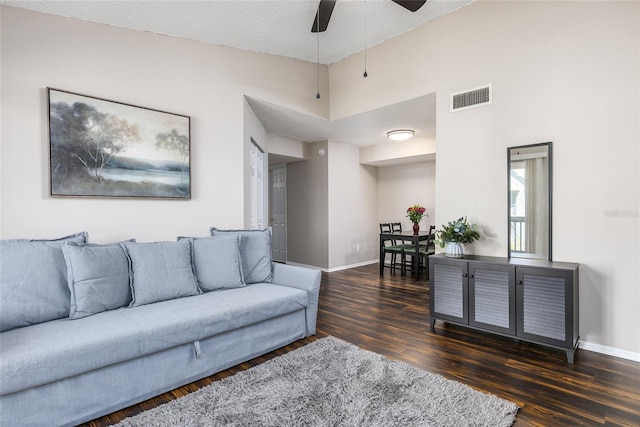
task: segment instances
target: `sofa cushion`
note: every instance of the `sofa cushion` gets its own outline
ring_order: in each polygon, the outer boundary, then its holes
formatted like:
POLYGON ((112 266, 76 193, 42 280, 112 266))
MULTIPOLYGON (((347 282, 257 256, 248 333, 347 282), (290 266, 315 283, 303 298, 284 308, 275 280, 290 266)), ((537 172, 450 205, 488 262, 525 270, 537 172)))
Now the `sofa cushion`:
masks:
POLYGON ((227 235, 239 235, 241 238, 240 251, 245 284, 262 283, 273 283, 271 244, 272 246, 272 231, 270 227, 263 230, 221 230, 213 227, 209 230, 212 236, 227 235))
POLYGON ((194 275, 191 260, 191 248, 192 242, 189 238, 174 242, 165 242, 143 243, 124 242, 122 244, 129 258, 132 272, 132 307, 148 304, 161 301, 195 295, 199 293, 196 279, 194 275))
POLYGON ((104 311, 126 306, 132 302, 129 265, 127 255, 119 243, 108 245, 82 244, 71 242, 65 242, 62 246, 67 269, 68 283, 71 296, 69 318, 77 319, 104 311))
POLYGON ((62 319, 2 333, 2 356, 0 360, 0 394, 8 394, 76 375, 216 335, 304 309, 309 305, 308 293, 303 290, 275 284, 257 284, 242 288, 225 290, 135 307, 107 311, 76 320, 62 319))
POLYGON ((204 292, 212 291, 222 289, 229 289, 243 287, 246 285, 244 281, 240 251, 240 246, 241 238, 237 235, 221 235, 221 236, 198 238, 193 238, 193 263, 196 276, 200 290, 204 292))
POLYGON ((65 261, 61 247, 64 242, 86 243, 88 236, 86 232, 83 232, 53 240, 33 240, 21 239, 0 241, 0 332, 61 318, 68 317, 70 309, 70 293, 67 283, 67 275, 65 261))

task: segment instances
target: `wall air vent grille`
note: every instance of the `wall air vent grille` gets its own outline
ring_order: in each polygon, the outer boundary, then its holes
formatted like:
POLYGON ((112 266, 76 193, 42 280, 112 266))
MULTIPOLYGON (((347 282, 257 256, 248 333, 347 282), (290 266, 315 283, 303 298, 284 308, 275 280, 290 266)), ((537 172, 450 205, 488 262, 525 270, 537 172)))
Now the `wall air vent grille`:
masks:
POLYGON ((452 94, 451 97, 451 112, 488 105, 492 103, 492 85, 489 84, 484 86, 452 94))

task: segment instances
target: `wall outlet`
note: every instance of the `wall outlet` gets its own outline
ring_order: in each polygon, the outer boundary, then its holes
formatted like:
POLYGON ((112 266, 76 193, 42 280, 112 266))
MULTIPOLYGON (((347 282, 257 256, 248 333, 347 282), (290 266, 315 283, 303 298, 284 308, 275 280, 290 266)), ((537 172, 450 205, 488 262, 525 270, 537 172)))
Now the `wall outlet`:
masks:
POLYGON ((360 244, 357 244, 356 247, 356 252, 360 252, 360 244))

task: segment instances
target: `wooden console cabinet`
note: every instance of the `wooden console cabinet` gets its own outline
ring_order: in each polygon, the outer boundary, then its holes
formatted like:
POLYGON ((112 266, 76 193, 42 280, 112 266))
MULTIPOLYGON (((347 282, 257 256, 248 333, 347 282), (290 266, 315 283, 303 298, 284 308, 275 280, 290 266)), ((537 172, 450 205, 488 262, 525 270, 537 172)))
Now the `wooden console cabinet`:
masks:
POLYGON ((446 258, 443 253, 430 257, 430 323, 432 330, 437 319, 535 343, 565 350, 568 362, 572 364, 579 339, 578 330, 578 274, 579 264, 538 260, 516 259, 468 255, 460 259, 446 258))

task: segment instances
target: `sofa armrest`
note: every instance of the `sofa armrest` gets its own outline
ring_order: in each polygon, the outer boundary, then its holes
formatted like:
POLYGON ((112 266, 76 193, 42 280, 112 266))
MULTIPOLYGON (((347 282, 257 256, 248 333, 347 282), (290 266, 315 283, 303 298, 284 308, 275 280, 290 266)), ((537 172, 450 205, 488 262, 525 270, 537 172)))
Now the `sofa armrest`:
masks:
POLYGON ((294 266, 278 263, 273 263, 274 282, 275 284, 298 288, 308 292, 309 305, 306 309, 306 329, 307 337, 316 334, 316 324, 318 308, 319 292, 321 280, 321 271, 304 267, 294 266))

